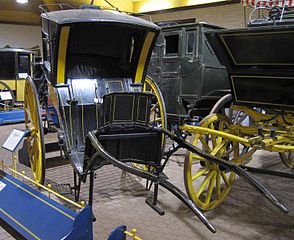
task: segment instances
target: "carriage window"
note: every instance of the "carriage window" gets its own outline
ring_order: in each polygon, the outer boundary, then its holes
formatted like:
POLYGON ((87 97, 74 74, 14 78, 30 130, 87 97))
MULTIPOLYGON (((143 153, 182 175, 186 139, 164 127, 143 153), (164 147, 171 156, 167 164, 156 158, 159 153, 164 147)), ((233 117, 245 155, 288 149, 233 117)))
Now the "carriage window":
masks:
POLYGON ((108 93, 115 92, 123 92, 124 88, 123 90, 123 82, 119 80, 109 80, 111 81, 107 81, 106 86, 107 84, 107 91, 108 93))
POLYGON ((179 42, 179 35, 177 34, 173 35, 169 35, 164 37, 165 39, 165 54, 178 54, 179 42))
POLYGON ((26 78, 29 73, 30 75, 30 60, 29 55, 19 55, 18 58, 18 74, 20 78, 26 78))
POLYGON ((186 37, 186 54, 192 54, 194 53, 195 43, 195 33, 193 32, 187 32, 186 37))
POLYGON ((11 52, 0 52, 0 78, 5 79, 9 79, 9 78, 13 79, 16 77, 15 74, 16 71, 15 66, 15 53, 11 52))
POLYGON ((47 38, 43 38, 43 50, 44 60, 46 61, 50 61, 50 54, 51 56, 50 51, 49 39, 47 38))

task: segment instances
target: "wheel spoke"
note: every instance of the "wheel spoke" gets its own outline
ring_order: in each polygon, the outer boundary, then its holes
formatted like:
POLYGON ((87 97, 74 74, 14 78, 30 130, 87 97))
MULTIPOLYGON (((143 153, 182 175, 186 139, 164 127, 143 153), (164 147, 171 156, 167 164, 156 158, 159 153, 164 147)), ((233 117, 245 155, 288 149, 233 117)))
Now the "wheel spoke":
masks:
POLYGON ((205 204, 208 204, 210 201, 212 196, 215 183, 216 179, 216 174, 214 174, 212 178, 210 180, 208 189, 205 200, 205 204))
POLYGON ((196 197, 199 198, 199 197, 203 191, 204 191, 210 180, 214 175, 215 173, 216 172, 213 171, 209 172, 209 173, 201 184, 199 188, 197 194, 196 192, 196 197))
POLYGON ((202 137, 204 136, 199 135, 199 139, 201 142, 203 146, 203 150, 207 151, 209 154, 211 151, 211 149, 207 143, 207 141, 202 137))
POLYGON ((228 187, 230 185, 225 172, 223 171, 221 171, 221 175, 223 180, 228 187))
POLYGON ((192 177, 192 182, 199 177, 205 174, 208 170, 209 169, 205 168, 200 170, 193 176, 192 177))
POLYGON ((194 159, 197 160, 201 161, 205 161, 205 158, 202 157, 196 154, 192 154, 191 152, 193 161, 194 159))

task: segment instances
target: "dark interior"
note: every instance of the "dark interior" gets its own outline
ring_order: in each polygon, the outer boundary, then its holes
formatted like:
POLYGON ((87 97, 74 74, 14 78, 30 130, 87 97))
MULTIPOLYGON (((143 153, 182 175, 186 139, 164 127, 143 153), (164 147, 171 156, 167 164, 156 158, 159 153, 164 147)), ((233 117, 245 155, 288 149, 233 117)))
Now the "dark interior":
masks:
POLYGON ((116 23, 109 24, 82 23, 80 24, 71 25, 67 60, 67 78, 82 78, 105 77, 126 77, 133 78, 137 65, 143 42, 146 34, 145 30, 133 28, 126 24, 116 23))
POLYGON ((11 52, 0 52, 0 78, 3 79, 15 79, 16 75, 15 55, 15 53, 11 52))

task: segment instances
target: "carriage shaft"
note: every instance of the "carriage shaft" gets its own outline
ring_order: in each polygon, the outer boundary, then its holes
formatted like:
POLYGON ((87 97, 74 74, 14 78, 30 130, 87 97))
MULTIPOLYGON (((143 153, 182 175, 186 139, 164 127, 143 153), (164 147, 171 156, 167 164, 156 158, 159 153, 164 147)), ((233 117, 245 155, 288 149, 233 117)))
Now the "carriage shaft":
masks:
MULTIPOLYGON (((252 186, 258 191, 268 200, 275 206, 285 213, 289 212, 288 211, 287 208, 274 197, 265 187, 251 176, 237 164, 233 162, 214 156, 206 152, 201 150, 190 143, 186 141, 180 137, 172 133, 165 129, 159 128, 153 128, 156 130, 164 133, 168 135, 171 139, 175 141, 183 147, 192 152, 202 157, 212 163, 214 163, 219 165, 230 171, 234 172, 252 186)), ((204 129, 206 128, 202 128, 200 129, 204 129)))

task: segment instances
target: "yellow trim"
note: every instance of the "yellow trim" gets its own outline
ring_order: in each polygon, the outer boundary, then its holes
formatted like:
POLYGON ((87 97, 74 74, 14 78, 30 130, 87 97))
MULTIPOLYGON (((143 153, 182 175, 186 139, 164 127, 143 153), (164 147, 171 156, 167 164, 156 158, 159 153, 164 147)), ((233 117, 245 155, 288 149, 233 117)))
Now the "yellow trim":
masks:
POLYGON ((70 219, 74 221, 75 219, 75 218, 66 213, 49 203, 44 200, 36 195, 32 193, 18 184, 14 182, 3 175, 1 173, 0 176, 8 181, 25 192, 34 197, 48 206, 59 212, 70 219))
POLYGON ((9 218, 13 221, 23 229, 36 239, 41 240, 41 238, 40 238, 34 234, 34 233, 29 230, 17 220, 14 218, 1 208, 0 207, 0 211, 9 218))
POLYGON ((140 100, 143 98, 147 99, 147 103, 145 107, 145 120, 146 120, 148 108, 147 108, 149 105, 149 100, 147 96, 139 96, 138 98, 138 102, 137 115, 137 119, 135 119, 139 122, 145 123, 144 122, 146 121, 139 120, 139 110, 140 110, 139 108, 140 104, 140 100))
POLYGON ((151 45, 153 41, 155 34, 154 32, 148 32, 147 36, 146 36, 142 50, 140 56, 137 68, 135 79, 135 83, 141 83, 143 76, 143 75, 145 68, 146 61, 148 54, 150 50, 151 45))
POLYGON ((33 67, 33 54, 30 54, 30 76, 34 77, 32 76, 34 76, 33 67))
POLYGON ((68 39, 70 28, 69 26, 64 26, 66 27, 62 27, 60 34, 59 43, 58 57, 57 76, 57 84, 63 84, 65 80, 65 73, 66 59, 67 47, 68 43, 68 39))
POLYGON ((247 101, 243 100, 239 100, 237 97, 235 88, 234 79, 233 79, 234 77, 247 78, 264 78, 281 79, 293 79, 294 81, 294 77, 282 77, 264 76, 246 75, 231 75, 231 81, 233 89, 233 91, 235 98, 237 102, 250 103, 258 104, 262 104, 278 106, 285 106, 293 108, 293 105, 281 104, 270 103, 262 102, 247 101))
POLYGON ((284 34, 290 33, 294 33, 294 31, 282 31, 274 32, 270 31, 272 32, 268 32, 250 33, 241 33, 225 34, 220 36, 220 37, 228 52, 235 65, 239 66, 262 65, 294 65, 294 63, 237 63, 230 50, 230 49, 226 43, 226 42, 224 39, 224 37, 231 36, 246 36, 259 35, 284 34))
MULTIPOLYGON (((0 79, 0 81, 1 81, 8 85, 11 90, 16 90, 16 81, 21 80, 19 79, 0 79)), ((0 85, 0 90, 1 90, 3 89, 0 85)))

